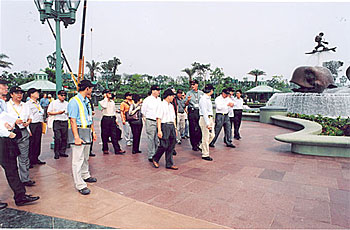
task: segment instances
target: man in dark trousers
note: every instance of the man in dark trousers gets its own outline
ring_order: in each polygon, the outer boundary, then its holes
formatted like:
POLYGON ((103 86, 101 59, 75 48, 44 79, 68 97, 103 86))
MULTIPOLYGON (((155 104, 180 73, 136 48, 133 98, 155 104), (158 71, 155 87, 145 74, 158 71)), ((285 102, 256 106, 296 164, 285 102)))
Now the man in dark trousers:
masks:
POLYGON ((199 102, 200 98, 205 94, 200 90, 198 90, 198 84, 199 84, 197 80, 192 80, 190 83, 192 90, 188 91, 186 95, 186 100, 185 105, 188 106, 188 117, 189 125, 190 141, 192 146, 192 150, 195 151, 199 151, 199 144, 202 138, 201 130, 199 124, 199 102))
MULTIPOLYGON (((0 163, 3 168, 5 172, 6 178, 10 187, 14 193, 14 198, 16 206, 21 206, 30 203, 39 199, 39 197, 35 197, 30 195, 25 194, 26 192, 25 186, 24 186, 19 177, 18 172, 17 161, 16 157, 20 154, 18 147, 15 141, 16 135, 15 133, 8 130, 12 130, 15 124, 10 124, 6 122, 1 122, 0 133, 0 163)), ((8 82, 4 80, 0 80, 0 115, 3 113, 7 113, 7 107, 3 99, 3 95, 6 95, 8 92, 8 82)), ((7 203, 0 202, 0 209, 7 208, 7 203)), ((9 114, 5 116, 10 116, 9 114)))
POLYGON ((68 112, 67 108, 68 106, 68 102, 64 99, 66 99, 66 93, 63 89, 58 92, 58 99, 57 99, 53 101, 49 104, 47 112, 49 116, 53 116, 54 122, 53 120, 54 142, 55 143, 54 152, 55 152, 54 159, 59 159, 60 155, 62 157, 69 157, 66 153, 67 142, 68 134, 68 112))
POLYGON ((176 143, 176 124, 175 120, 176 118, 175 114, 174 107, 171 103, 173 101, 175 94, 171 89, 166 89, 163 95, 163 100, 157 108, 156 116, 157 122, 158 137, 160 141, 156 154, 153 157, 153 164, 155 168, 159 168, 159 161, 165 151, 166 165, 167 169, 177 170, 179 168, 174 165, 173 158, 173 153, 176 143))
POLYGON ((233 104, 229 97, 229 90, 225 89, 223 89, 221 95, 216 98, 215 101, 216 110, 215 121, 215 136, 209 146, 211 147, 215 147, 214 145, 221 131, 222 127, 224 127, 224 141, 227 147, 235 148, 235 147, 232 143, 232 137, 229 136, 232 134, 232 130, 230 133, 231 124, 228 116, 229 108, 229 107, 233 108, 233 104))
POLYGON ((103 91, 104 99, 101 101, 99 103, 102 109, 102 114, 103 116, 101 122, 101 136, 103 144, 103 154, 109 154, 108 147, 108 141, 110 137, 114 148, 115 154, 119 154, 123 155, 125 152, 123 149, 122 151, 118 142, 117 129, 118 121, 117 123, 116 110, 115 103, 112 97, 111 91, 107 89, 103 91))
POLYGON ((38 101, 40 90, 34 88, 30 88, 27 93, 30 98, 30 100, 26 102, 27 106, 29 107, 30 113, 30 117, 32 121, 29 126, 30 128, 31 134, 32 134, 29 140, 30 141, 29 148, 29 155, 30 165, 32 166, 36 164, 42 165, 47 163, 40 160, 39 161, 39 157, 41 153, 41 149, 42 129, 42 124, 44 121, 44 110, 40 105, 38 101))

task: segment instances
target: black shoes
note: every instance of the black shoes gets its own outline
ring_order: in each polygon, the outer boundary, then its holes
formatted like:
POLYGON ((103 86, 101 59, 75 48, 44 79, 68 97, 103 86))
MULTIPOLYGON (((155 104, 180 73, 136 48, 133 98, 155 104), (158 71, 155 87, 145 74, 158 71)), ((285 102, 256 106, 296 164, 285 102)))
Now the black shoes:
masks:
POLYGON ((202 157, 203 160, 209 161, 213 161, 213 158, 212 158, 208 156, 209 157, 202 157))
POLYGON ((80 190, 78 190, 80 194, 81 193, 82 195, 86 195, 90 194, 90 189, 89 189, 86 187, 80 190))
POLYGON ((152 160, 153 165, 155 168, 159 168, 159 166, 158 162, 157 162, 154 160, 152 160))
POLYGON ((45 164, 47 163, 39 160, 38 160, 36 164, 41 165, 45 164))
POLYGON ((226 144, 227 147, 235 148, 235 145, 231 144, 226 144))
POLYGON ((148 159, 148 161, 152 163, 153 161, 153 159, 148 159))
POLYGON ((30 181, 22 182, 22 183, 24 186, 31 187, 35 185, 35 181, 29 180, 30 181))
POLYGON ((93 153, 90 153, 89 156, 91 157, 95 157, 97 155, 93 153))
POLYGON ((166 169, 177 170, 178 170, 178 167, 174 165, 173 166, 167 167, 166 168, 166 169))
POLYGON ((127 151, 123 150, 119 150, 114 153, 117 155, 125 155, 123 154, 127 151))
POLYGON ((172 154, 175 156, 177 155, 177 153, 174 149, 172 154))
POLYGON ((56 155, 55 154, 54 159, 59 159, 59 157, 60 156, 56 155))
POLYGON ((214 148, 216 146, 213 144, 209 144, 209 148, 210 147, 214 148))
POLYGON ((193 147, 192 150, 195 151, 199 151, 201 150, 197 147, 193 147))
POLYGON ((63 157, 68 157, 68 155, 66 154, 61 154, 58 156, 63 157))
POLYGON ((0 210, 5 208, 9 205, 7 203, 0 202, 0 210))
POLYGON ((93 183, 97 182, 97 179, 93 177, 89 177, 89 178, 83 180, 88 183, 93 183))
POLYGON ((38 196, 34 197, 30 195, 24 195, 21 199, 15 200, 15 204, 18 206, 22 206, 35 201, 41 198, 38 196))
POLYGON ((132 154, 141 153, 143 152, 139 150, 136 151, 132 151, 132 154))

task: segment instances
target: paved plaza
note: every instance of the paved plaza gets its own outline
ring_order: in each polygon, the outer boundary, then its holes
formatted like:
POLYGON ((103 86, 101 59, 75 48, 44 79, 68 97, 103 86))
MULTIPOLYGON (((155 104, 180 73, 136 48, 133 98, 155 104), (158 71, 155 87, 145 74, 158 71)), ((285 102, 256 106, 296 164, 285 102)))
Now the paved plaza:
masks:
MULTIPOLYGON (((38 195, 42 198, 33 205, 17 207, 12 198, 13 194, 8 186, 2 168, 0 172, 0 200, 9 203, 9 208, 24 211, 32 216, 23 220, 23 227, 31 228, 33 222, 40 223, 40 218, 35 215, 55 218, 61 220, 83 222, 85 227, 99 226, 117 228, 279 228, 308 228, 321 229, 350 228, 350 159, 298 155, 290 153, 290 145, 275 141, 274 136, 293 131, 272 125, 255 122, 243 121, 241 133, 243 139, 233 141, 237 148, 227 148, 222 140, 223 132, 217 141, 216 147, 210 149, 214 162, 203 161, 199 152, 193 152, 187 139, 180 145, 176 145, 177 154, 174 158, 175 164, 179 167, 178 171, 166 170, 164 156, 160 162, 160 166, 157 170, 147 160, 146 136, 142 135, 141 146, 142 154, 131 154, 131 149, 122 139, 121 146, 128 152, 124 155, 102 155, 99 122, 101 115, 97 110, 95 123, 99 139, 94 145, 93 151, 98 156, 90 158, 90 172, 99 182, 88 185, 92 192, 89 196, 81 196, 74 188, 71 173, 71 155, 67 158, 53 159, 54 154, 50 147, 52 139, 52 129, 43 138, 41 161, 46 161, 47 165, 37 166, 30 170, 31 177, 37 182, 36 186, 26 188, 29 194, 38 195)), ((5 227, 20 227, 9 224, 11 219, 1 221, 5 227)), ((9 210, 0 210, 0 216, 9 210)), ((72 155, 69 148, 67 154, 72 155)), ((12 221, 17 217, 12 215, 12 221)), ((110 151, 114 152, 111 144, 110 151)), ((61 229, 66 226, 61 224, 61 229)))

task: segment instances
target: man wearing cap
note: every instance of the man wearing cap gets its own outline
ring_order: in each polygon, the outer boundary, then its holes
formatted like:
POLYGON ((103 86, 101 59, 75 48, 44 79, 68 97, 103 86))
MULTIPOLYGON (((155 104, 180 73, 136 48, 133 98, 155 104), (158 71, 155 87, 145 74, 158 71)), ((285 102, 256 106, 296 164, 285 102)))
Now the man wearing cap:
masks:
POLYGON ((44 121, 44 111, 39 102, 38 102, 40 90, 34 88, 30 88, 27 93, 30 98, 31 99, 25 103, 29 107, 30 113, 31 122, 29 126, 30 128, 31 135, 29 141, 30 142, 29 147, 29 158, 31 166, 35 165, 36 164, 42 165, 47 163, 40 160, 39 161, 39 157, 41 153, 41 148, 42 128, 42 124, 44 121))
POLYGON ((187 92, 185 105, 188 106, 188 117, 189 125, 190 141, 192 146, 192 150, 195 151, 199 151, 199 144, 201 140, 202 136, 201 131, 199 125, 199 102, 200 98, 205 94, 200 90, 198 90, 198 84, 199 84, 197 80, 192 80, 190 83, 192 89, 191 90, 187 92))
POLYGON ((178 167, 174 165, 173 158, 173 153, 176 143, 176 119, 174 107, 171 103, 173 101, 175 94, 170 88, 164 91, 163 97, 163 101, 158 106, 156 111, 157 127, 158 129, 157 134, 160 141, 156 154, 153 157, 153 164, 155 168, 159 168, 159 161, 165 151, 166 169, 178 170, 178 167))
POLYGON ((161 99, 159 97, 160 93, 160 89, 158 85, 152 85, 151 88, 151 95, 146 98, 145 99, 141 108, 141 112, 143 116, 145 119, 145 127, 147 136, 148 152, 148 159, 151 163, 154 155, 156 151, 158 143, 157 130, 157 121, 156 123, 157 108, 160 104, 161 103, 161 99))
POLYGON ((117 126, 118 124, 116 114, 116 108, 114 100, 112 99, 112 95, 110 91, 111 90, 106 89, 103 91, 104 99, 98 103, 100 104, 100 105, 102 109, 102 114, 103 116, 101 122, 101 136, 103 144, 102 150, 104 155, 105 154, 109 154, 108 147, 108 142, 110 137, 113 145, 115 154, 123 154, 126 152, 122 150, 121 150, 120 146, 118 142, 117 131, 117 126))
MULTIPOLYGON (((15 204, 19 206, 28 204, 39 199, 39 197, 34 197, 30 195, 25 194, 26 190, 18 175, 18 171, 16 155, 20 153, 17 145, 14 139, 16 136, 16 134, 9 130, 12 130, 15 124, 4 123, 3 126, 5 127, 0 127, 0 163, 4 170, 8 183, 14 194, 15 204)), ((7 105, 3 99, 3 95, 6 95, 8 91, 7 81, 0 79, 0 114, 7 113, 7 105)), ((0 202, 0 209, 7 208, 7 203, 0 202)))
MULTIPOLYGON (((74 143, 72 146, 72 171, 75 187, 82 195, 86 195, 90 194, 90 190, 87 186, 86 182, 91 183, 97 182, 97 179, 90 176, 88 161, 89 157, 90 148, 90 144, 84 142, 78 132, 78 128, 86 129, 90 129, 93 134, 93 141, 96 141, 97 139, 92 120, 92 111, 88 100, 87 95, 91 95, 92 91, 95 86, 88 80, 83 80, 78 84, 78 89, 79 93, 74 97, 70 101, 68 105, 68 115, 70 122, 74 138, 74 143)), ((90 132, 87 136, 91 136, 90 132)))
POLYGON ((17 118, 16 122, 16 126, 17 132, 20 132, 20 135, 16 137, 16 142, 20 151, 20 155, 17 157, 19 170, 19 175, 22 182, 25 186, 33 186, 36 182, 29 179, 29 168, 30 164, 28 155, 29 153, 29 140, 30 136, 29 131, 29 127, 28 127, 31 122, 29 109, 27 105, 22 102, 24 92, 19 86, 15 86, 10 89, 10 93, 11 99, 7 103, 7 112, 17 118))
POLYGON ((228 116, 229 108, 229 107, 233 107, 233 104, 229 97, 229 92, 227 89, 223 89, 221 95, 216 98, 215 101, 216 110, 215 123, 215 136, 209 146, 211 147, 215 147, 215 143, 221 131, 222 127, 224 127, 224 143, 225 141, 227 147, 235 148, 235 147, 232 143, 232 139, 229 134, 233 132, 231 131, 230 133, 230 128, 231 126, 230 121, 228 116))
POLYGON ((120 108, 121 118, 122 120, 124 137, 127 145, 130 146, 132 145, 132 139, 133 139, 130 125, 126 120, 126 112, 127 114, 130 108, 130 105, 134 103, 132 99, 132 95, 130 92, 126 92, 125 95, 125 100, 121 103, 120 108))
POLYGON ((201 128, 202 134, 202 141, 200 147, 202 150, 202 159, 204 160, 211 161, 214 160, 210 157, 209 152, 209 145, 215 136, 215 134, 213 131, 214 122, 213 119, 213 108, 211 100, 211 96, 214 92, 214 88, 211 84, 207 84, 204 89, 204 93, 205 93, 201 98, 199 102, 199 113, 200 117, 199 124, 201 128))
POLYGON ((64 90, 60 90, 59 92, 58 90, 58 99, 55 100, 50 103, 47 111, 49 116, 53 116, 53 121, 54 143, 54 159, 59 159, 60 155, 62 157, 69 157, 66 153, 67 142, 68 134, 68 103, 65 99, 67 94, 64 90))

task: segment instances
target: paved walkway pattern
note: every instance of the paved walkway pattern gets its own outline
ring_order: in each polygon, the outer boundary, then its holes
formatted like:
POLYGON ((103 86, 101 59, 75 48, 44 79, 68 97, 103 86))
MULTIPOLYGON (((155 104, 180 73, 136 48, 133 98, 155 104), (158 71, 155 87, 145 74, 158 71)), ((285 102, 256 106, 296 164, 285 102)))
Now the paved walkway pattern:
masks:
MULTIPOLYGON (((99 139, 94 145, 94 152, 98 155, 90 159, 90 170, 92 175, 98 179, 97 183, 88 185, 92 192, 89 196, 81 196, 74 188, 71 173, 71 157, 54 160, 53 150, 48 149, 52 138, 51 130, 43 137, 42 155, 41 159, 47 162, 47 165, 33 167, 30 172, 37 185, 27 189, 30 194, 40 195, 41 199, 34 205, 19 207, 15 206, 12 197, 12 193, 5 180, 3 171, 0 172, 0 199, 9 203, 11 208, 82 222, 116 228, 308 228, 321 229, 350 228, 350 159, 296 155, 290 152, 290 145, 281 143, 274 140, 275 135, 293 131, 267 124, 244 121, 241 132, 243 139, 234 142, 236 149, 227 148, 219 137, 215 148, 210 149, 214 162, 203 161, 199 152, 192 151, 188 140, 184 140, 182 145, 176 145, 177 154, 174 158, 175 164, 180 167, 178 171, 166 170, 164 156, 160 162, 160 169, 153 168, 146 158, 145 134, 142 137, 141 154, 131 154, 131 149, 121 140, 121 146, 128 151, 124 156, 111 154, 103 156, 99 139)), ((96 118, 97 133, 99 133, 99 122, 96 118)), ((97 111, 97 118, 101 116, 97 111)), ((110 144, 110 150, 114 149, 110 144)))

